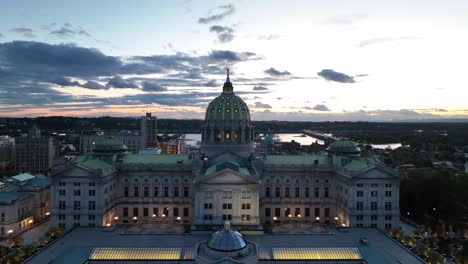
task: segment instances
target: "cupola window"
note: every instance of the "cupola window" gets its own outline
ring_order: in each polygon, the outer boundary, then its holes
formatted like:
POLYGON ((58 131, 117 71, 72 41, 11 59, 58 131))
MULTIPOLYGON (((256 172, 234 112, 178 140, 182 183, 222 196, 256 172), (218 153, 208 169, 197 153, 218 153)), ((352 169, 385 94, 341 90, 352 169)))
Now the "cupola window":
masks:
POLYGON ((236 114, 238 111, 238 109, 233 110, 235 111, 236 114))
POLYGON ((230 139, 230 133, 226 133, 225 137, 226 139, 230 139))
POLYGON ((226 109, 226 113, 227 111, 229 114, 230 110, 231 109, 226 109))

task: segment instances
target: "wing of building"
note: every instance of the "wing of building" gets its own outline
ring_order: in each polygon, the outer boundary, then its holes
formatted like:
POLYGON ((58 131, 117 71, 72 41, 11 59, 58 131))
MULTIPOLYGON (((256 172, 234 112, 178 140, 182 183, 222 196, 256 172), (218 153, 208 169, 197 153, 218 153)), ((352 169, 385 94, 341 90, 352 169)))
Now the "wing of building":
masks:
POLYGON ((52 186, 53 200, 52 224, 64 228, 76 226, 99 226, 150 221, 155 218, 187 222, 195 229, 202 229, 220 225, 226 220, 253 230, 261 230, 261 224, 276 221, 304 221, 326 223, 357 227, 375 227, 386 229, 399 226, 399 178, 395 171, 381 165, 371 157, 359 157, 360 151, 352 141, 339 140, 330 145, 326 154, 308 155, 265 155, 258 157, 254 155, 254 132, 247 104, 235 93, 228 74, 222 93, 211 102, 207 108, 202 130, 202 145, 197 155, 138 155, 128 153, 126 148, 116 137, 101 137, 91 154, 81 156, 68 164, 54 169, 52 186))

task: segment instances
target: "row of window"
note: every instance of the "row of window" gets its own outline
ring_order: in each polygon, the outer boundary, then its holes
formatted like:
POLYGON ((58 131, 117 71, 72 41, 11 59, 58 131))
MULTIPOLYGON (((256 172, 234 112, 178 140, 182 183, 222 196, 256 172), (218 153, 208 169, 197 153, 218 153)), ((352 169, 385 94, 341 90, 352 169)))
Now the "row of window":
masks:
MULTIPOLYGON (((82 209, 81 206, 81 201, 73 201, 73 208, 74 210, 78 210, 82 209)), ((96 202, 94 201, 89 201, 88 204, 88 210, 96 210, 96 202)), ((66 208, 66 201, 62 200, 60 200, 59 203, 59 209, 61 210, 65 210, 66 208)))
MULTIPOLYGON (((81 190, 77 189, 76 189, 74 190, 73 191, 73 195, 76 196, 81 196, 81 190)), ((94 190, 88 190, 88 196, 96 196, 96 190, 92 189, 94 190)), ((64 189, 59 189, 59 196, 66 196, 66 190, 64 189)))
MULTIPOLYGON (((378 191, 374 190, 370 192, 371 197, 377 197, 378 195, 378 191)), ((392 197, 392 191, 385 191, 384 193, 385 197, 392 197)), ((363 197, 364 195, 364 191, 357 191, 356 194, 357 197, 363 197)))
MULTIPOLYGON (((311 208, 304 208, 304 214, 302 214, 301 209, 302 208, 295 208, 294 210, 294 214, 291 213, 291 208, 284 208, 284 212, 283 216, 286 217, 311 217, 311 208)), ((330 217, 330 208, 324 208, 323 213, 323 217, 327 218, 330 217)), ((271 211, 273 208, 267 208, 269 207, 265 208, 265 217, 272 217, 272 213, 271 211)), ((274 217, 281 217, 281 208, 274 208, 274 212, 274 217)), ((314 217, 321 217, 321 208, 314 208, 314 217)))
MULTIPOLYGON (((150 216, 150 208, 146 207, 144 207, 142 211, 142 215, 140 215, 140 208, 136 207, 133 208, 133 213, 132 217, 141 217, 139 216, 148 217, 169 217, 169 209, 168 207, 162 208, 162 213, 160 216, 160 211, 158 207, 154 207, 152 211, 152 214, 150 216)), ((173 215, 171 216, 176 217, 182 216, 185 217, 189 217, 189 210, 191 210, 187 207, 182 208, 182 215, 180 215, 180 209, 181 208, 176 207, 172 208, 173 215)), ((129 208, 127 207, 123 207, 123 211, 122 213, 123 217, 129 217, 129 208)))
MULTIPOLYGON (((150 197, 150 191, 149 187, 145 186, 143 189, 142 197, 150 197)), ((163 189, 162 197, 170 197, 169 188, 168 186, 164 186, 163 189)), ((173 187, 172 197, 178 197, 180 196, 179 187, 173 187)), ((135 186, 133 189, 133 197, 139 197, 140 195, 140 191, 139 187, 135 186)), ((159 187, 154 187, 153 189, 152 196, 154 197, 158 197, 160 196, 159 187)), ((182 197, 189 197, 189 187, 183 187, 182 197)), ((124 197, 129 197, 129 187, 124 187, 124 197)))
MULTIPOLYGON (((386 202, 385 201, 384 206, 385 211, 391 211, 392 207, 392 202, 386 202)), ((364 209, 363 202, 356 202, 356 210, 358 211, 362 211, 364 209)), ((370 208, 373 212, 374 211, 378 210, 378 206, 377 202, 371 202, 370 204, 370 208)))
MULTIPOLYGON (((284 195, 283 197, 288 198, 292 197, 291 196, 291 192, 289 187, 285 187, 287 188, 284 188, 284 195)), ((274 194, 277 198, 281 197, 281 187, 276 187, 274 190, 274 194)), ((266 187, 265 190, 265 197, 272 197, 271 187, 266 187)), ((304 197, 308 198, 311 196, 310 189, 311 188, 307 187, 305 188, 304 189, 304 197)), ((294 190, 294 197, 299 198, 301 193, 301 188, 297 187, 294 190)), ((320 189, 321 188, 317 187, 314 190, 314 197, 319 199, 320 195, 320 189)), ((326 187, 323 192, 323 197, 328 199, 329 195, 329 189, 330 188, 326 187)))
MULTIPOLYGON (((377 221, 378 219, 378 215, 371 215, 370 217, 371 221, 377 221)), ((363 215, 357 215, 356 218, 357 221, 363 221, 364 217, 363 215)), ((392 219, 392 215, 385 215, 385 221, 391 221, 392 219)))
MULTIPOLYGON (((374 188, 375 188, 379 187, 379 184, 373 183, 369 185, 374 188)), ((364 184, 362 183, 358 183, 357 186, 359 188, 363 188, 364 186, 364 184)), ((392 188, 392 184, 385 184, 385 188, 392 188)))

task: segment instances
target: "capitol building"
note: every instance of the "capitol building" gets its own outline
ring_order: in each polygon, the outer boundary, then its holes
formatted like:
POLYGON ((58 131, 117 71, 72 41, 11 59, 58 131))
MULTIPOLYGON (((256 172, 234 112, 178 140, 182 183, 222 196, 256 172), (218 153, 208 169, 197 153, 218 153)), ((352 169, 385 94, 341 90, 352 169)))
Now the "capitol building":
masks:
POLYGON ((228 73, 227 79, 219 96, 213 99, 207 108, 202 128, 202 140, 199 152, 194 155, 130 154, 125 146, 115 137, 105 137, 97 142, 92 153, 78 157, 64 166, 55 167, 52 172, 52 225, 60 228, 111 226, 122 224, 147 223, 153 221, 167 221, 185 223, 193 230, 211 230, 228 221, 233 225, 242 229, 261 232, 264 226, 278 223, 295 222, 352 227, 374 227, 384 230, 399 226, 399 178, 397 172, 383 165, 371 157, 361 157, 359 148, 352 142, 344 139, 333 142, 325 153, 309 155, 269 155, 255 156, 254 131, 248 106, 235 92, 228 73))

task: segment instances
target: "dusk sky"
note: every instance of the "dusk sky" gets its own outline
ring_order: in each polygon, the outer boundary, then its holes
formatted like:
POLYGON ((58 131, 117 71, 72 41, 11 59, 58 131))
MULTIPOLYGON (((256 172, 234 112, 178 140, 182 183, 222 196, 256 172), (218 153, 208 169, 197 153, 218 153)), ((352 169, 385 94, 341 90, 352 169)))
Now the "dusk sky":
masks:
POLYGON ((455 0, 329 1, 123 1, 50 1, 1 0, 0 5, 0 116, 33 116, 56 115, 81 116, 139 116, 150 110, 160 118, 203 118, 207 104, 222 91, 226 67, 230 68, 234 91, 247 102, 254 120, 301 120, 310 121, 359 120, 382 121, 442 118, 468 118, 468 15, 468 1, 455 0))

